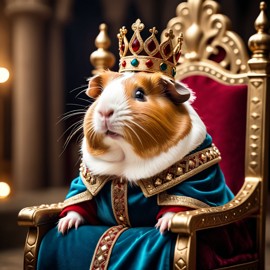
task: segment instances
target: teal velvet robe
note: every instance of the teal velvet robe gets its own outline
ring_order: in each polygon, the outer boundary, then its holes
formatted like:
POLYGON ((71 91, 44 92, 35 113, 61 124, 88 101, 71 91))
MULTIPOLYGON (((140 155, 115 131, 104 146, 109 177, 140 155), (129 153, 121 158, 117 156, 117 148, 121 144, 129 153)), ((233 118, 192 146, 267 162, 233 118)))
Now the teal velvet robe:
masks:
MULTIPOLYGON (((117 240, 113 248, 108 267, 108 269, 127 269, 131 270, 146 269, 144 270, 154 269, 167 270, 172 269, 175 241, 177 235, 168 231, 162 235, 154 226, 157 222, 156 217, 161 207, 157 203, 157 195, 146 198, 142 192, 139 186, 128 185, 128 210, 131 227, 122 233, 117 240)), ((56 227, 46 234, 41 244, 38 259, 38 270, 51 269, 72 269, 88 270, 90 265, 95 248, 102 234, 110 227, 118 225, 114 216, 111 203, 111 183, 110 180, 94 198, 97 206, 97 215, 99 220, 102 225, 95 225, 87 224, 80 226, 77 230, 72 229, 65 235, 59 234, 56 227)), ((211 206, 216 206, 225 204, 233 198, 233 194, 226 185, 223 175, 218 164, 216 164, 192 177, 167 191, 170 194, 195 198, 211 206)), ((70 198, 86 190, 81 178, 77 177, 72 183, 66 198, 70 198)), ((212 141, 211 137, 208 134, 204 142, 196 151, 203 149, 210 146, 212 141)))

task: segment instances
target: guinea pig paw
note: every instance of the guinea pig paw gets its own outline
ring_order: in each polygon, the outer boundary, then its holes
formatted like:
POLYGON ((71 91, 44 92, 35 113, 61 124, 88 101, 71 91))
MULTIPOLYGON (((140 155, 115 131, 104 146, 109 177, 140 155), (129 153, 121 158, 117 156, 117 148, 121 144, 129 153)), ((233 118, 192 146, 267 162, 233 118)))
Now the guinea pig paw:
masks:
POLYGON ((170 229, 171 221, 172 216, 173 218, 174 213, 172 212, 168 212, 166 213, 160 218, 158 220, 157 224, 154 226, 159 230, 161 234, 164 234, 165 231, 170 229))
POLYGON ((83 217, 81 215, 74 211, 69 211, 65 217, 60 219, 58 223, 58 231, 64 234, 70 229, 73 227, 75 227, 76 230, 79 226, 79 225, 83 224, 85 221, 83 217))
POLYGON ((62 218, 58 221, 58 227, 57 225, 58 231, 58 232, 63 234, 64 235, 67 230, 68 226, 68 221, 66 217, 62 218))

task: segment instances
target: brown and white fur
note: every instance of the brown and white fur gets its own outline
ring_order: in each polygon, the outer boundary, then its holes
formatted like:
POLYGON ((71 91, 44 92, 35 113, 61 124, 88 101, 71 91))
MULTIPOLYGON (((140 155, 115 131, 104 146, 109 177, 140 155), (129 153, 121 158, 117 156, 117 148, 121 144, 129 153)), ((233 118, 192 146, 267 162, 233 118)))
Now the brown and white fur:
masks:
MULTIPOLYGON (((206 134, 206 127, 190 104, 193 96, 191 90, 181 83, 172 80, 165 76, 158 73, 146 73, 142 72, 136 73, 127 72, 123 74, 107 71, 90 79, 86 95, 96 99, 86 112, 83 125, 84 135, 81 149, 83 160, 93 174, 116 175, 134 183, 138 180, 153 176, 164 170, 181 159, 204 141, 206 134)), ((62 218, 59 223, 58 228, 62 233, 73 226, 77 227, 85 221, 77 212, 69 212, 66 217, 62 218)), ((156 224, 162 234, 167 229, 173 213, 169 212, 162 216, 156 224)))

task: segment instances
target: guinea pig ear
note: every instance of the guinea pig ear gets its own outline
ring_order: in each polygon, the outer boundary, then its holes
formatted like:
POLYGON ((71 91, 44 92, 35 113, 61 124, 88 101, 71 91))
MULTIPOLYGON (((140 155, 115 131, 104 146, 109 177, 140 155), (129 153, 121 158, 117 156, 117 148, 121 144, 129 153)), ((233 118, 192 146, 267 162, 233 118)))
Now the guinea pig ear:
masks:
POLYGON ((168 79, 165 79, 165 89, 166 93, 171 100, 177 105, 185 102, 189 99, 192 94, 192 92, 190 88, 189 88, 184 84, 183 83, 168 79))
POLYGON ((102 79, 100 75, 96 75, 88 79, 88 88, 86 90, 86 95, 87 95, 91 98, 95 99, 101 94, 102 90, 102 79))

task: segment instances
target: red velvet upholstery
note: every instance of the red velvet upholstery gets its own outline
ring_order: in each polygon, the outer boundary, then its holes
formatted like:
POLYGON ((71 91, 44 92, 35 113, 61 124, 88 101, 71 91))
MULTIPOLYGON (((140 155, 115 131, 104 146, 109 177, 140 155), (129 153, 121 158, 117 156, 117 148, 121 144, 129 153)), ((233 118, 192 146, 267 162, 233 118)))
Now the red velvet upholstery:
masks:
POLYGON ((236 264, 244 263, 249 261, 257 259, 255 244, 256 242, 254 237, 255 225, 252 220, 244 220, 236 223, 230 224, 224 227, 219 227, 212 229, 200 231, 197 236, 197 264, 200 270, 206 270, 213 269, 230 266, 236 264))
MULTIPOLYGON (((208 132, 212 137, 214 142, 219 149, 222 157, 221 166, 225 176, 227 183, 235 195, 243 185, 244 179, 245 147, 246 119, 247 99, 247 85, 241 85, 233 86, 222 84, 206 76, 197 76, 189 76, 183 80, 195 93, 196 99, 193 105, 196 110, 206 125, 208 132)), ((223 227, 199 232, 197 242, 197 264, 201 270, 205 270, 229 266, 237 263, 241 263, 256 259, 257 255, 254 248, 254 233, 255 231, 254 226, 250 226, 250 221, 242 221, 223 227)))
POLYGON ((242 185, 244 180, 245 145, 246 119, 247 95, 247 85, 240 85, 234 86, 222 84, 206 76, 191 76, 183 80, 195 93, 196 99, 193 105, 206 125, 209 133, 212 137, 215 144, 219 149, 222 157, 221 166, 225 176, 227 183, 235 195, 238 192, 242 185))

